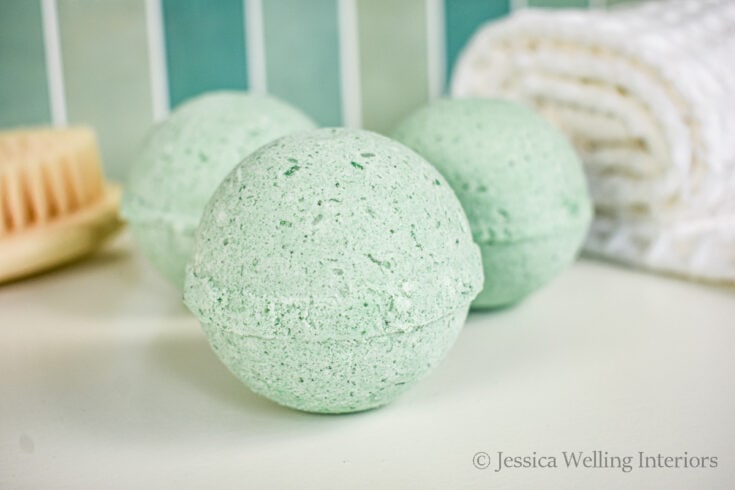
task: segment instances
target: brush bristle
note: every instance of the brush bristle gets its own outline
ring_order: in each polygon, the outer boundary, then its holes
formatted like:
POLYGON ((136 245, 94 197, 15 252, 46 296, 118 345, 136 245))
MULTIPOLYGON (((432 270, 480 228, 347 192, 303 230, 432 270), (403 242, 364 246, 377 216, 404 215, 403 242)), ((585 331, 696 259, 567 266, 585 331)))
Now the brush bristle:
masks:
POLYGON ((21 232, 30 228, 47 224, 80 210, 100 199, 103 194, 104 182, 94 132, 88 128, 67 128, 61 129, 21 130, 0 133, 0 236, 21 232))

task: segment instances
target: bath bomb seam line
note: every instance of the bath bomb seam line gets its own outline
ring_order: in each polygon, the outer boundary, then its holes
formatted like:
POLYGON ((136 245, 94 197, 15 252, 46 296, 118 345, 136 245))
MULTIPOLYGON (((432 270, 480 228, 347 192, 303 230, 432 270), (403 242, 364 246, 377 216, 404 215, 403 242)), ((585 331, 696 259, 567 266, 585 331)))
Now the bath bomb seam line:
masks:
MULTIPOLYGON (((357 335, 353 337, 345 337, 335 336, 320 338, 299 338, 299 343, 310 344, 321 344, 333 342, 338 343, 348 343, 358 341, 365 341, 416 333, 434 323, 447 319, 456 313, 453 311, 431 321, 423 322, 420 324, 396 331, 370 335, 357 335)), ((239 337, 259 340, 272 341, 277 341, 289 339, 293 339, 293 335, 266 336, 240 333, 233 330, 227 330, 228 333, 239 337)))

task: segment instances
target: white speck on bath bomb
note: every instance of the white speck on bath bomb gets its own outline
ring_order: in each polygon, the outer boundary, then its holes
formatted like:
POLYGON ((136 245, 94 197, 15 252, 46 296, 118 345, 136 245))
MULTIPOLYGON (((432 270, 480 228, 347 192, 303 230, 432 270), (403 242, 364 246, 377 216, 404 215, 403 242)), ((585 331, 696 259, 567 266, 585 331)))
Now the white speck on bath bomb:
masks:
POLYGON ((254 391, 284 405, 307 411, 336 413, 358 411, 384 405, 406 390, 441 360, 455 340, 471 303, 483 282, 480 252, 473 242, 466 217, 454 193, 438 172, 413 151, 390 139, 365 131, 329 128, 290 135, 265 146, 245 159, 223 182, 204 211, 192 260, 188 266, 184 301, 201 322, 213 348, 229 369, 254 391))
POLYGON ((156 126, 147 137, 132 167, 123 200, 122 213, 129 222, 139 246, 160 272, 177 286, 183 287, 185 266, 190 256, 196 228, 205 205, 224 177, 246 156, 266 143, 291 132, 311 129, 316 126, 307 116, 282 101, 268 96, 231 91, 209 93, 190 100, 178 108, 164 121, 156 126))

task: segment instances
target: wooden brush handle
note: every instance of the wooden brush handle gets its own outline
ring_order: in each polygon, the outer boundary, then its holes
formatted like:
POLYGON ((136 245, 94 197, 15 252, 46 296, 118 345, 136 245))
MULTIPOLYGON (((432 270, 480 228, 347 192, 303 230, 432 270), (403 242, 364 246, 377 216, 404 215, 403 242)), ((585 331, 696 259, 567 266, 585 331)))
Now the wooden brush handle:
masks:
POLYGON ((121 191, 118 186, 108 185, 100 199, 82 210, 59 219, 50 224, 35 227, 18 234, 2 238, 0 242, 0 284, 68 263, 91 253, 105 240, 114 234, 123 225, 118 216, 118 207, 121 191))

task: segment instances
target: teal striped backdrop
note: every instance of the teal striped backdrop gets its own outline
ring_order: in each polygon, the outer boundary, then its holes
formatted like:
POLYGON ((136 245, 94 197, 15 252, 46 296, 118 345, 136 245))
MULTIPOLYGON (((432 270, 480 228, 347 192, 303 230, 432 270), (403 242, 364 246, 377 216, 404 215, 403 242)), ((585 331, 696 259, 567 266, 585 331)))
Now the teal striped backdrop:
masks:
POLYGON ((0 0, 0 127, 82 123, 94 126, 99 135, 107 172, 114 178, 123 178, 131 156, 152 122, 186 99, 207 90, 230 88, 270 92, 300 107, 322 125, 347 125, 387 132, 407 112, 443 92, 447 78, 463 45, 479 25, 523 6, 558 7, 603 7, 621 0, 131 0, 0 0))

